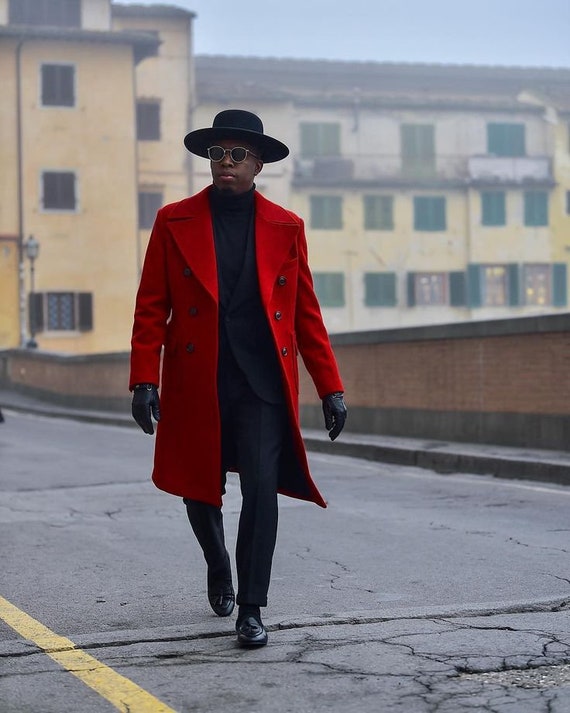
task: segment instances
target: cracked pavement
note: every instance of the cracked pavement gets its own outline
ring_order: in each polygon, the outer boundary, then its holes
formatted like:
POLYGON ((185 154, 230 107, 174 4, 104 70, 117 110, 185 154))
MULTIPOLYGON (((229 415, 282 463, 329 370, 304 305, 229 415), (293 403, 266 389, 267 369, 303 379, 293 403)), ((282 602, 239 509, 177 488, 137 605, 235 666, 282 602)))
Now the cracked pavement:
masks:
MULTIPOLYGON (((266 648, 247 652, 235 647, 234 618, 220 620, 209 611, 204 592, 205 569, 178 501, 156 490, 148 481, 152 440, 133 430, 37 418, 8 412, 0 431, 0 532, 2 564, 0 595, 178 711, 289 712, 320 711, 435 713, 486 711, 493 713, 566 713, 570 712, 570 488, 465 475, 439 475, 429 471, 312 453, 312 471, 330 501, 328 511, 285 498, 281 499, 280 526, 269 605, 265 615, 270 641, 266 648)), ((0 713, 88 713, 116 710, 4 624, 0 623, 0 713)), ((229 549, 233 549, 239 504, 238 485, 231 479, 224 509, 229 549)))

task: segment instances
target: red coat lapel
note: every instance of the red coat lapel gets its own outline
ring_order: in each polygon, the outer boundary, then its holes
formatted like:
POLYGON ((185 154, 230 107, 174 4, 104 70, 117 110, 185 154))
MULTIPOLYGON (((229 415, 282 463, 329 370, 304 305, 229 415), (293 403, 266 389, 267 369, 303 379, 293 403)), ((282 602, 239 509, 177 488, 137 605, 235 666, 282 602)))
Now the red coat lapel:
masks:
POLYGON ((216 260, 213 236, 213 231, 208 196, 209 187, 197 194, 180 202, 169 216, 167 224, 175 242, 196 279, 200 282, 216 301, 218 300, 218 289, 216 260))

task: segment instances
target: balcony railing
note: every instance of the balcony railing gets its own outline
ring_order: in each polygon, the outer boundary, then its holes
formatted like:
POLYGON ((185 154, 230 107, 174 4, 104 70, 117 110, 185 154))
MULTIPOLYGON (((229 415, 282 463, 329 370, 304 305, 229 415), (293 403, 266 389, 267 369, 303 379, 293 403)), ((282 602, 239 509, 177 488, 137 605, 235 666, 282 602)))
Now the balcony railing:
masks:
POLYGON ((296 158, 294 164, 294 183, 299 186, 343 186, 348 185, 409 186, 452 186, 518 184, 553 184, 552 160, 548 157, 524 157, 506 158, 490 156, 461 156, 441 155, 419 159, 403 158, 399 155, 378 155, 374 156, 352 155, 309 158, 296 158))
POLYGON ((468 169, 470 182, 477 185, 526 184, 546 184, 553 183, 552 164, 550 157, 508 157, 486 156, 473 156, 468 159, 468 169))

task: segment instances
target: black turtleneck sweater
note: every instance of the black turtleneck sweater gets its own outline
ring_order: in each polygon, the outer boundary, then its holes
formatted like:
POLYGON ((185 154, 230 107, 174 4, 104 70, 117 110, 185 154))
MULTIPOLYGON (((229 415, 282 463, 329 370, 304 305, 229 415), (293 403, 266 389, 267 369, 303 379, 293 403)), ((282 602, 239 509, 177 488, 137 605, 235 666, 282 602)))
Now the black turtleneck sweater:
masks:
POLYGON ((226 293, 221 295, 222 302, 227 302, 235 288, 243 267, 248 236, 253 228, 254 206, 254 187, 245 193, 233 194, 221 191, 213 186, 209 195, 212 214, 215 246, 216 250, 220 289, 226 293))
POLYGON ((246 382, 260 398, 271 403, 284 403, 280 371, 272 336, 260 299, 255 261, 254 187, 249 191, 238 195, 228 194, 213 187, 209 193, 218 271, 219 299, 219 326, 218 382, 220 402, 239 397, 243 392, 243 386, 246 382))

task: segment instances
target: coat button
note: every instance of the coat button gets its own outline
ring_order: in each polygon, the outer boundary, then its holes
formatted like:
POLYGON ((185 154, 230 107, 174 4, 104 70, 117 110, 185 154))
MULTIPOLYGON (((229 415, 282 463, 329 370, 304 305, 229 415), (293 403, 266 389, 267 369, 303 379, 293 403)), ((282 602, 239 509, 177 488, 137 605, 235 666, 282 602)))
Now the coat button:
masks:
POLYGON ((278 279, 278 283, 280 286, 284 286, 287 282, 287 278, 285 276, 281 275, 278 279))
POLYGON ((186 351, 190 353, 194 352, 195 347, 193 343, 188 343, 186 346, 186 351))
POLYGON ((189 267, 185 267, 183 271, 183 275, 186 277, 188 277, 192 275, 192 271, 189 267))
POLYGON ((288 349, 285 347, 284 346, 281 350, 281 354, 284 356, 287 356, 288 353, 288 349))
POLYGON ((197 307, 194 306, 190 308, 189 309, 188 311, 191 316, 195 316, 198 314, 198 310, 197 307))
POLYGON ((274 315, 274 316, 276 320, 280 320, 282 317, 282 313, 280 311, 276 311, 274 315))

